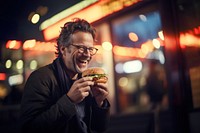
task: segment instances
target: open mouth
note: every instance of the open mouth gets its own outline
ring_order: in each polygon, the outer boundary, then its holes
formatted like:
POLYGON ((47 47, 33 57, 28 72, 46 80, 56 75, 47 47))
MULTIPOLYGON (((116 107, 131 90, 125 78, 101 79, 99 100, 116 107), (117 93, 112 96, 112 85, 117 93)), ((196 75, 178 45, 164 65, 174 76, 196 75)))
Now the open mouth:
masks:
POLYGON ((88 60, 85 60, 77 59, 76 62, 79 67, 82 68, 82 67, 86 67, 88 63, 88 60))
POLYGON ((79 63, 85 64, 89 61, 86 60, 78 60, 79 63))

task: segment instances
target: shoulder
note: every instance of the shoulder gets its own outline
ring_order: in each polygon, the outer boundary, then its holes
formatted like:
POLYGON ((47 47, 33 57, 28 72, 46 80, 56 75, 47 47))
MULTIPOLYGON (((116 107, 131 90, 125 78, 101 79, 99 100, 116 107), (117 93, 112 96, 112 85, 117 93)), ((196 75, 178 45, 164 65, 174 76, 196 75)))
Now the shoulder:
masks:
POLYGON ((52 75, 54 75, 53 68, 52 70, 52 65, 50 64, 42 67, 41 67, 38 69, 34 71, 30 74, 30 78, 32 76, 36 76, 39 77, 37 76, 42 77, 48 77, 52 75))
POLYGON ((50 64, 45 66, 44 66, 32 72, 29 76, 27 81, 35 83, 42 82, 52 81, 56 80, 55 77, 54 72, 52 66, 52 64, 50 64))
POLYGON ((47 96, 49 95, 50 91, 54 90, 54 88, 57 88, 58 84, 54 74, 53 69, 50 64, 46 66, 42 67, 32 72, 28 78, 26 82, 24 87, 24 91, 25 95, 34 95, 34 94, 36 95, 41 94, 47 96))

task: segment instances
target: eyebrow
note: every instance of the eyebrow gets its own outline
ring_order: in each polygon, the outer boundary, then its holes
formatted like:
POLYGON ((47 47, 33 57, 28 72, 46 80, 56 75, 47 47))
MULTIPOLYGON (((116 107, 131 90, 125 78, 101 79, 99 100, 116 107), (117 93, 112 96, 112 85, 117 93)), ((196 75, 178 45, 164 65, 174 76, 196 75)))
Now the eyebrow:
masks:
POLYGON ((96 48, 93 46, 89 47, 85 46, 82 44, 76 44, 78 45, 72 44, 73 45, 82 47, 91 48, 96 48))

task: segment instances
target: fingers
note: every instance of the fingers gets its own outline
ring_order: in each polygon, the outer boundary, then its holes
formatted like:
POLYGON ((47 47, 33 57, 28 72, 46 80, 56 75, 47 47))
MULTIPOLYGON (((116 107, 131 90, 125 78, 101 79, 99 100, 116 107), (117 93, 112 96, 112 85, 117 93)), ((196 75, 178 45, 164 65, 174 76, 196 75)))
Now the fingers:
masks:
POLYGON ((98 83, 94 85, 94 88, 100 88, 98 89, 104 91, 108 92, 108 84, 102 83, 98 83))
POLYGON ((103 99, 107 97, 109 93, 107 90, 100 88, 93 88, 92 91, 94 97, 99 96, 101 96, 103 99))
POLYGON ((107 90, 99 88, 100 93, 104 94, 104 96, 107 96, 109 92, 107 90))
POLYGON ((83 87, 79 89, 78 90, 80 94, 84 97, 88 96, 91 88, 89 87, 91 86, 86 86, 88 87, 83 87))
POLYGON ((99 83, 97 84, 92 87, 92 91, 94 95, 94 96, 101 95, 103 97, 107 97, 107 96, 109 93, 107 84, 101 83, 99 83))
POLYGON ((109 93, 108 90, 107 86, 105 85, 97 85, 92 88, 93 95, 95 98, 96 102, 100 108, 102 106, 103 102, 107 97, 109 93))
POLYGON ((84 98, 88 96, 91 88, 89 87, 94 85, 94 82, 92 82, 92 79, 88 77, 83 77, 85 78, 82 78, 74 82, 74 83, 67 94, 70 99, 75 103, 77 103, 81 102, 84 98))
POLYGON ((98 100, 98 103, 102 103, 102 101, 106 98, 109 93, 108 90, 108 86, 106 82, 106 84, 104 83, 98 83, 96 84, 93 82, 91 77, 84 77, 80 79, 75 81, 74 83, 67 94, 71 99, 74 103, 78 103, 85 99, 85 97, 86 97, 91 93, 95 98, 97 102, 98 100), (91 89, 92 87, 92 91, 91 89))
POLYGON ((91 81, 94 86, 94 83, 92 81, 92 77, 84 77, 80 79, 75 81, 77 83, 83 83, 87 81, 91 81))

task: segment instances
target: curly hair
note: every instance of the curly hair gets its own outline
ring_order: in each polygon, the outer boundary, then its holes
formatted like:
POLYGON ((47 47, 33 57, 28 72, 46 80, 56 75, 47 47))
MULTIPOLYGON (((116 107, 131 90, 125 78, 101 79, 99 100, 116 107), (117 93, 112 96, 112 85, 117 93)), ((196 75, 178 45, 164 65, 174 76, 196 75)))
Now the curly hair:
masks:
POLYGON ((79 31, 86 32, 90 33, 95 41, 96 35, 96 30, 90 23, 83 19, 78 18, 74 18, 72 21, 68 22, 65 23, 63 27, 61 27, 61 31, 59 37, 57 39, 56 52, 54 53, 58 56, 61 56, 60 47, 62 45, 67 47, 68 46, 72 43, 71 37, 74 33, 79 31))

